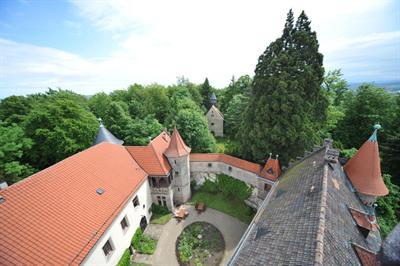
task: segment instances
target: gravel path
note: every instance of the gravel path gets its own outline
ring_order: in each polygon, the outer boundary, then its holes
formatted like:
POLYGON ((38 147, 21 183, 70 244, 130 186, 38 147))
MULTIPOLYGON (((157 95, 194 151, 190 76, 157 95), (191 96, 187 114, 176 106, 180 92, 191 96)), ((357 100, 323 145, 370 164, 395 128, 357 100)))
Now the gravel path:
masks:
POLYGON ((242 236, 248 225, 242 222, 237 219, 216 210, 209 208, 204 212, 200 214, 197 213, 193 206, 185 205, 185 207, 189 212, 189 216, 183 221, 179 223, 174 219, 171 219, 167 224, 163 225, 161 230, 160 226, 151 224, 146 228, 145 233, 151 235, 161 232, 158 238, 158 242, 156 252, 151 256, 147 256, 147 258, 138 258, 134 260, 157 266, 172 266, 179 265, 175 253, 175 243, 183 228, 192 223, 198 221, 204 221, 212 224, 219 229, 223 236, 225 241, 225 253, 221 265, 225 265, 229 259, 242 236))

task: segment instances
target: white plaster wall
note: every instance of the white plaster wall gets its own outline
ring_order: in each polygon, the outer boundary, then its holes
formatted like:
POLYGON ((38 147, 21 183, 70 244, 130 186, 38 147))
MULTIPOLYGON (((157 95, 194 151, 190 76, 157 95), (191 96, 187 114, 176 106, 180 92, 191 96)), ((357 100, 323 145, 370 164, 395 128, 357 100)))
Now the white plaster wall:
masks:
POLYGON ((82 263, 84 265, 116 265, 120 259, 123 253, 130 245, 131 240, 137 228, 139 227, 141 218, 145 215, 149 224, 150 218, 149 209, 152 203, 149 184, 146 179, 134 195, 130 197, 125 206, 100 238, 82 263), (103 245, 111 238, 114 250, 110 257, 106 258, 102 249, 103 245), (125 233, 122 229, 120 223, 125 216, 127 217, 129 226, 125 233), (137 194, 139 201, 139 206, 134 207, 132 201, 137 194), (144 204, 146 208, 142 208, 144 204))
POLYGON ((259 179, 258 175, 248 171, 232 166, 232 170, 229 170, 229 165, 222 162, 202 162, 190 161, 190 170, 193 174, 200 173, 206 173, 225 174, 232 177, 242 181, 246 183, 255 187, 258 187, 258 179, 259 179), (209 163, 211 163, 211 167, 208 166, 209 163))

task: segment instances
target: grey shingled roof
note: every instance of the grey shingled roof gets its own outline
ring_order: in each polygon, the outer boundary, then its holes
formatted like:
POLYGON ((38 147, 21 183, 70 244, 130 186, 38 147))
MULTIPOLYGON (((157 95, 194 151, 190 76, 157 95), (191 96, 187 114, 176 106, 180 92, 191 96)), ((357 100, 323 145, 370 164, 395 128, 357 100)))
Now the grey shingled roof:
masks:
POLYGON ((95 141, 93 145, 94 145, 98 144, 102 142, 106 142, 115 144, 119 144, 121 145, 125 142, 117 138, 109 131, 105 128, 103 124, 100 124, 98 133, 95 141))
POLYGON ((378 232, 371 232, 365 241, 348 209, 350 207, 365 212, 363 205, 353 190, 339 163, 329 165, 324 159, 326 148, 324 147, 310 155, 299 163, 290 168, 282 175, 277 184, 273 187, 238 246, 229 264, 234 265, 313 265, 317 264, 330 265, 361 265, 352 246, 355 243, 377 253, 381 241, 378 232))

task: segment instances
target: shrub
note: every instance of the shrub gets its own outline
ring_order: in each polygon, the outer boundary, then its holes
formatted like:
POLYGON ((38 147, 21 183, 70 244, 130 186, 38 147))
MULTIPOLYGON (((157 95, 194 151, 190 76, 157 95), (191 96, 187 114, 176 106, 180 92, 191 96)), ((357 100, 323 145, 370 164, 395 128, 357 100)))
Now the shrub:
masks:
POLYGON ((129 249, 126 249, 118 263, 117 266, 129 266, 130 264, 130 253, 129 249))
POLYGON ((155 250, 157 242, 149 236, 143 235, 141 228, 138 228, 135 233, 131 241, 131 243, 134 248, 138 253, 145 254, 153 254, 155 250))
POLYGON ((170 212, 166 206, 159 205, 155 204, 152 204, 151 207, 151 212, 154 214, 159 214, 161 215, 170 214, 170 212))
POLYGON ((219 191, 222 192, 225 197, 230 198, 237 198, 241 200, 245 200, 250 197, 252 192, 252 188, 245 183, 245 182, 238 180, 226 175, 217 175, 217 179, 216 183, 219 191))
POLYGON ((201 188, 201 189, 203 192, 214 193, 218 192, 219 189, 218 188, 216 183, 211 181, 208 179, 206 179, 201 188))

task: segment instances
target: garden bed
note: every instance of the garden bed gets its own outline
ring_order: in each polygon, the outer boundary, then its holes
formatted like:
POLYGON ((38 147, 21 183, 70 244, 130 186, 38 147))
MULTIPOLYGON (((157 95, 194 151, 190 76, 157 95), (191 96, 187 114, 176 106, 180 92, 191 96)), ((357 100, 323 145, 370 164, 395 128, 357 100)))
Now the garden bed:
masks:
POLYGON ((224 255, 225 243, 221 232, 214 226, 205 222, 195 222, 186 227, 176 241, 176 252, 178 261, 181 266, 219 265, 224 255))

